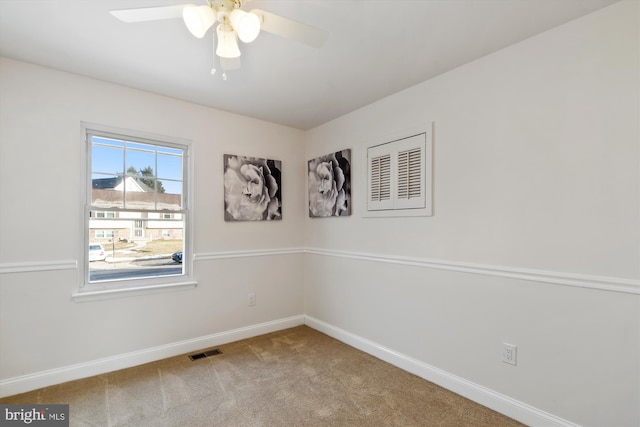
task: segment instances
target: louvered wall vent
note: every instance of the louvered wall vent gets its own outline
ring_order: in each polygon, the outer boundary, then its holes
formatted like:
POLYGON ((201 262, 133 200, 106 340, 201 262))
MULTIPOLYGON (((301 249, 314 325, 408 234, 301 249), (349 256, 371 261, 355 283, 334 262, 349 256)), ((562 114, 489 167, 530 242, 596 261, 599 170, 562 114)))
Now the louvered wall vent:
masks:
POLYGON ((190 360, 195 361, 193 360, 197 360, 211 356, 222 354, 222 351, 218 349, 212 349, 214 350, 209 350, 204 352, 195 354, 188 356, 190 360))
POLYGON ((402 151, 398 153, 398 174, 397 199, 410 199, 420 197, 423 192, 423 186, 424 177, 421 171, 422 167, 422 148, 418 147, 410 150, 402 151))
POLYGON ((389 140, 384 143, 372 146, 367 149, 368 190, 367 197, 367 216, 431 216, 431 183, 432 153, 431 130, 426 131, 406 134, 411 135, 389 140))
POLYGON ((371 184, 370 201, 377 202, 391 199, 391 177, 390 158, 389 154, 384 156, 376 157, 371 159, 370 180, 371 184))

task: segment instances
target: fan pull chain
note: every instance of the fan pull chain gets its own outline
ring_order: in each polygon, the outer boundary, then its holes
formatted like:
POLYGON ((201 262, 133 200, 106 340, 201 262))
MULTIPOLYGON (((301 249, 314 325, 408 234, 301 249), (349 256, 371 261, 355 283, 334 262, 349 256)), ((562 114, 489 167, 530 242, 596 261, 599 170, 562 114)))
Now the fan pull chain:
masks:
POLYGON ((215 64, 216 53, 215 40, 215 36, 216 32, 214 30, 212 33, 212 44, 213 48, 212 65, 211 74, 212 76, 215 75, 216 71, 215 64))

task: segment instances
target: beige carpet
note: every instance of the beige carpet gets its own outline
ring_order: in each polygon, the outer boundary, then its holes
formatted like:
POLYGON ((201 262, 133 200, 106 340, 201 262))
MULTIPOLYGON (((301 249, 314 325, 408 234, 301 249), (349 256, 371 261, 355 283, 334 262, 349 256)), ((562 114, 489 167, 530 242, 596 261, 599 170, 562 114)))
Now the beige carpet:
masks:
POLYGON ((517 422, 305 326, 293 328, 217 347, 224 353, 193 361, 186 356, 180 356, 136 367, 50 387, 0 400, 3 404, 24 403, 70 403, 70 426, 335 426, 483 426, 492 427, 521 426, 517 422))

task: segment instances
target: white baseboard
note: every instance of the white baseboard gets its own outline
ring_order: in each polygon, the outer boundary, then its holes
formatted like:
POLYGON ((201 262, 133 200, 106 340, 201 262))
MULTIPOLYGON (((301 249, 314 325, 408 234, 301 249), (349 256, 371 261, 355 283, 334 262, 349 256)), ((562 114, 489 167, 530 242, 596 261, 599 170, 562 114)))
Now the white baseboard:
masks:
POLYGON ((249 326, 150 348, 91 361, 7 379, 0 381, 0 398, 22 393, 49 386, 127 368, 216 346, 297 326, 304 325, 304 315, 299 315, 291 317, 249 326))
POLYGON ((457 376, 418 360, 402 354, 371 341, 309 316, 304 316, 306 325, 338 340, 429 381, 529 426, 536 427, 578 427, 578 425, 553 415, 457 376))
POLYGON ((240 340, 305 324, 338 340, 467 398, 512 418, 529 426, 578 427, 576 424, 553 415, 469 381, 351 333, 309 316, 300 315, 231 330, 142 350, 12 378, 0 381, 0 398, 22 393, 44 387, 127 368, 240 340))

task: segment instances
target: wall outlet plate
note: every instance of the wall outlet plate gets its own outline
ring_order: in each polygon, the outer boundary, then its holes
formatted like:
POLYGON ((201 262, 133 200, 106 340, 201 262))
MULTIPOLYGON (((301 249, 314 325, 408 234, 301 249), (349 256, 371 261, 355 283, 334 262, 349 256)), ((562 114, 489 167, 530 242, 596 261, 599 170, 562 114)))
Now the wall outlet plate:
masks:
POLYGON ((512 344, 507 343, 503 343, 502 356, 502 362, 507 363, 513 365, 517 365, 517 346, 512 344))

